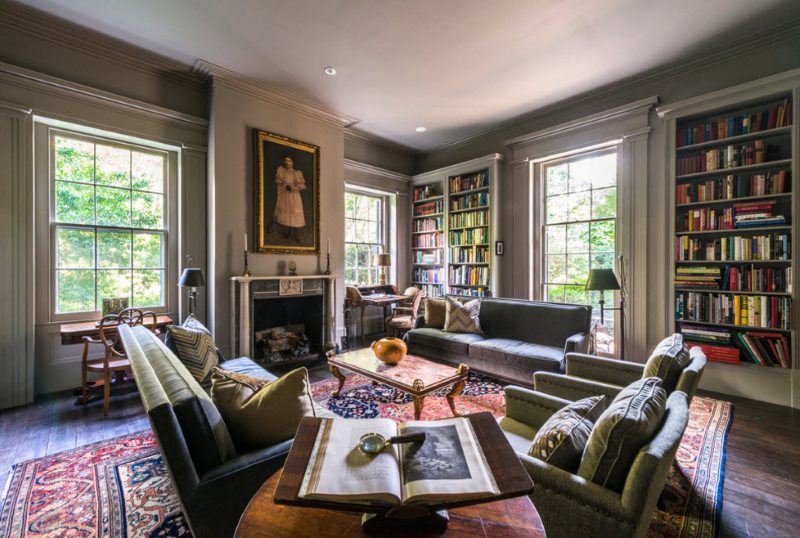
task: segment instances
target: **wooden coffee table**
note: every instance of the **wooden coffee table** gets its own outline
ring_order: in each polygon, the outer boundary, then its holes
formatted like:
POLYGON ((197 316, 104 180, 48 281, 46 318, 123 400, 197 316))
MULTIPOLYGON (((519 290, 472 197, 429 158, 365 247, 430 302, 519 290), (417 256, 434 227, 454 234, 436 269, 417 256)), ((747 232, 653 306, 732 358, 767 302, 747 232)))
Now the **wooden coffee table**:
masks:
POLYGON ((340 370, 343 369, 360 374, 378 383, 384 384, 402 391, 413 397, 415 419, 419 421, 424 404, 425 396, 442 388, 453 385, 446 398, 455 417, 459 415, 456 409, 454 398, 462 393, 465 386, 469 370, 468 366, 461 364, 456 368, 437 363, 415 355, 407 355, 397 365, 388 365, 378 360, 370 348, 366 348, 337 355, 331 351, 328 356, 329 371, 339 380, 338 389, 331 395, 336 398, 340 395, 346 379, 340 370))

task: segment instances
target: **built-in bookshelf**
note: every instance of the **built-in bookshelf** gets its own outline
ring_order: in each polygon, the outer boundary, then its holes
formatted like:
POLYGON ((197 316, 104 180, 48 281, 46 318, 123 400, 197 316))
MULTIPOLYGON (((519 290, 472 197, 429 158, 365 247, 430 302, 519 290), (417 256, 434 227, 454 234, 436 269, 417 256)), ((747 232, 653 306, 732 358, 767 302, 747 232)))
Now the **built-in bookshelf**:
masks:
POLYGON ((494 243, 497 239, 498 218, 496 212, 496 201, 498 194, 499 154, 415 176, 412 200, 412 284, 426 290, 428 296, 454 295, 483 296, 495 294, 497 275, 494 243))
POLYGON ((675 330, 682 333, 690 346, 701 346, 710 362, 734 365, 745 365, 788 372, 798 367, 793 319, 795 282, 793 245, 797 204, 794 169, 797 158, 793 124, 794 107, 792 91, 784 91, 691 113, 674 119, 674 236, 672 292, 675 330))

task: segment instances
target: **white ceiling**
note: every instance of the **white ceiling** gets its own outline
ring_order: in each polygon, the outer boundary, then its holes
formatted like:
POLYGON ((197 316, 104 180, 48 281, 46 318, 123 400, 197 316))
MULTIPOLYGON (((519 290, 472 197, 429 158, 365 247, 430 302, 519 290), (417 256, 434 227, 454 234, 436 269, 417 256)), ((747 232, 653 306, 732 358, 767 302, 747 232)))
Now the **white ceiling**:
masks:
POLYGON ((766 31, 790 19, 800 19, 800 2, 792 0, 269 0, 22 0, 26 4, 190 65, 199 58, 239 73, 275 89, 313 99, 330 108, 360 120, 359 129, 419 150, 428 151, 525 113, 670 62, 720 48, 747 35, 766 31), (335 78, 322 74, 326 64, 339 70, 335 78), (426 133, 415 133, 416 126, 428 127, 426 133))

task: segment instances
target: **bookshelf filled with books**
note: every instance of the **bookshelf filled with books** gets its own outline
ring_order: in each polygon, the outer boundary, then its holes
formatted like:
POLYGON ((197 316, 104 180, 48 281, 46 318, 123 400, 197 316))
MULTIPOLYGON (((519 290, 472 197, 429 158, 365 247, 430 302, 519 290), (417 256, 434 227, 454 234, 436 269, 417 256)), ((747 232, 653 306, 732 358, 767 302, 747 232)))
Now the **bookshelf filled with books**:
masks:
POLYGON ((707 110, 674 117, 673 173, 674 201, 674 236, 672 293, 675 330, 683 334, 690 347, 700 346, 712 363, 750 366, 788 372, 798 367, 793 319, 794 301, 794 248, 797 208, 795 170, 797 155, 792 91, 784 91, 737 102, 711 103, 707 110))
POLYGON ((498 219, 495 208, 498 192, 499 154, 489 156, 419 175, 414 177, 412 247, 414 254, 412 272, 414 285, 426 290, 429 296, 453 295, 472 296, 496 295, 497 270, 494 243, 497 239, 498 219), (437 203, 432 209, 426 204, 437 203), (434 212, 428 218, 426 210, 434 212), (429 245, 424 241, 436 241, 429 245))

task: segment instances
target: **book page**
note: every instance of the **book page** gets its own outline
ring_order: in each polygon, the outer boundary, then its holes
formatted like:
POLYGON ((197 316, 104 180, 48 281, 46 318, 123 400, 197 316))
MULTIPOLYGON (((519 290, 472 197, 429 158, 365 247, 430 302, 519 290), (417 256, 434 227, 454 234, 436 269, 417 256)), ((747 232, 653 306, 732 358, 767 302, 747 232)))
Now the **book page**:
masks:
POLYGON ((393 446, 387 447, 380 455, 364 455, 358 448, 360 437, 367 433, 379 433, 387 439, 397 434, 396 424, 390 419, 323 419, 299 494, 300 498, 348 502, 399 504, 401 496, 399 457, 397 448, 393 446))
POLYGON ((401 455, 404 501, 415 502, 453 501, 484 497, 499 492, 471 425, 465 417, 427 422, 418 421, 405 423, 399 426, 401 434, 425 432, 427 437, 424 443, 402 445, 401 455))

